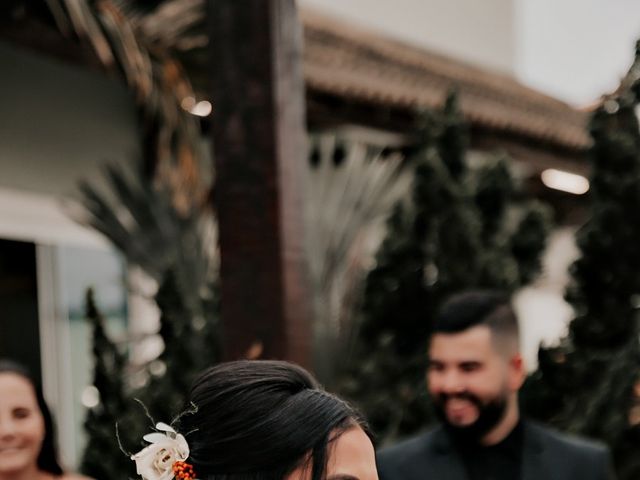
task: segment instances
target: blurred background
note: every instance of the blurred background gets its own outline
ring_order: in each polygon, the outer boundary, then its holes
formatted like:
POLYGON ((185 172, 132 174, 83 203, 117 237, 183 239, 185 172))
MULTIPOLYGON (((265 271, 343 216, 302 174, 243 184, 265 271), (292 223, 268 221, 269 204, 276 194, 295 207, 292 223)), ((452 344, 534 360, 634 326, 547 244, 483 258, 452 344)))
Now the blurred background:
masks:
POLYGON ((41 0, 5 0, 0 6, 0 356, 20 360, 35 372, 55 413, 64 462, 100 479, 128 475, 115 439, 115 421, 132 425, 122 442, 133 442, 145 420, 133 398, 140 398, 159 419, 175 417, 194 372, 228 358, 285 358, 310 367, 328 387, 355 401, 365 410, 383 441, 392 441, 429 425, 431 414, 423 383, 424 351, 434 310, 446 295, 468 287, 502 288, 513 294, 523 333, 522 346, 531 375, 523 396, 524 410, 563 429, 599 438, 612 445, 620 478, 633 478, 639 471, 632 454, 640 441, 640 396, 637 309, 640 305, 640 253, 636 252, 640 192, 640 135, 636 119, 638 83, 635 43, 640 36, 640 4, 629 0, 397 0, 390 2, 319 0, 41 0))

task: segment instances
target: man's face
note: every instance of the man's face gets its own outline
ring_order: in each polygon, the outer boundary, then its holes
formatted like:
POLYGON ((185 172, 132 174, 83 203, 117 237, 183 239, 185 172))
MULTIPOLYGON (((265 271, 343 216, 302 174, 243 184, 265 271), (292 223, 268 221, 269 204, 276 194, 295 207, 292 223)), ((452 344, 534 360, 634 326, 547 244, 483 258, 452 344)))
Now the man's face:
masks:
POLYGON ((437 413, 441 420, 455 432, 475 438, 480 438, 499 424, 503 418, 507 407, 517 401, 516 394, 524 378, 522 362, 518 354, 509 355, 496 349, 490 329, 486 326, 479 325, 457 333, 437 333, 433 335, 429 349, 428 387, 437 413))

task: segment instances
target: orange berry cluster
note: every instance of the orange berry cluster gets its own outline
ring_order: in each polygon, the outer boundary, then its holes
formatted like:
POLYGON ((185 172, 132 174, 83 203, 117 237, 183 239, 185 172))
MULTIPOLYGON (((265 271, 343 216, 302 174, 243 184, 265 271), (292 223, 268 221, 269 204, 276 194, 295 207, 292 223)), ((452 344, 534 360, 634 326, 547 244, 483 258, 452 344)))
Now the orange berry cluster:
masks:
POLYGON ((173 472, 176 479, 181 480, 195 480, 196 478, 192 465, 188 463, 180 461, 178 461, 173 464, 173 472))

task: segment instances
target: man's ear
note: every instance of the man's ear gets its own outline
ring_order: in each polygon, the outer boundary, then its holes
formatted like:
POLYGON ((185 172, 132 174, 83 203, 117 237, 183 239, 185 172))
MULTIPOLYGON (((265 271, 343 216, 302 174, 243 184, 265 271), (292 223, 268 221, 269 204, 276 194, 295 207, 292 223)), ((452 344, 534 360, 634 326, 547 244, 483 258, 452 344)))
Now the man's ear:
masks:
POLYGON ((517 354, 512 355, 509 361, 509 370, 508 383, 511 390, 516 391, 520 389, 525 380, 526 376, 526 370, 524 360, 520 353, 515 353, 517 354))

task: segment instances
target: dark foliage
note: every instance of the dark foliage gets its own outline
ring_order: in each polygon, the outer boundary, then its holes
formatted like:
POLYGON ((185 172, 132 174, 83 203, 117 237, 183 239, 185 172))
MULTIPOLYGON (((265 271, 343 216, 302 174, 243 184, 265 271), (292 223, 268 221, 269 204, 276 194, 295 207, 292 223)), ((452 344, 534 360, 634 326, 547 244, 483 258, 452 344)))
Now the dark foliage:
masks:
POLYGON ((539 349, 539 369, 528 381, 523 398, 523 408, 532 415, 554 424, 561 429, 600 439, 612 448, 619 478, 623 480, 638 479, 640 474, 640 461, 637 453, 640 449, 640 348, 637 310, 640 306, 640 250, 636 247, 640 233, 640 223, 637 219, 640 208, 640 131, 636 112, 639 100, 640 84, 637 80, 638 64, 637 59, 619 94, 606 100, 592 116, 590 127, 593 143, 590 154, 592 168, 590 218, 577 234, 577 243, 582 255, 571 268, 572 281, 566 293, 566 300, 574 307, 576 315, 569 326, 569 333, 559 347, 539 349))
POLYGON ((408 435, 430 423, 431 415, 424 383, 426 347, 435 311, 442 300, 451 293, 469 287, 491 287, 513 291, 532 280, 540 269, 540 256, 545 246, 549 220, 548 210, 539 204, 519 201, 515 195, 517 188, 508 168, 507 159, 502 156, 487 159, 478 166, 470 166, 467 154, 467 129, 452 94, 441 112, 424 112, 417 133, 420 143, 410 160, 415 172, 411 196, 396 207, 388 222, 388 233, 377 255, 376 265, 366 279, 359 336, 338 386, 341 392, 363 408, 377 433, 385 439, 408 435))

